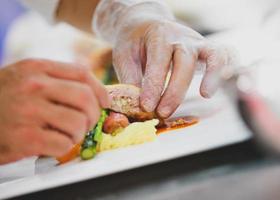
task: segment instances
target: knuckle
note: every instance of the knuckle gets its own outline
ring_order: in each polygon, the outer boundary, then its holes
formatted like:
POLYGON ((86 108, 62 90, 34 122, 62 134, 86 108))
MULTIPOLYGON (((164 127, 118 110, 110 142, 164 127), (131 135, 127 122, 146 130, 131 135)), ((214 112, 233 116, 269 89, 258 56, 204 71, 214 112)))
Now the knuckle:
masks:
POLYGON ((28 58, 26 59, 24 59, 19 62, 19 66, 25 69, 27 68, 31 68, 36 67, 39 65, 40 65, 40 61, 36 59, 28 58))
POLYGON ((32 71, 32 72, 36 71, 40 70, 39 71, 45 68, 47 68, 51 66, 51 61, 46 60, 42 59, 35 59, 30 58, 26 59, 19 61, 17 67, 21 70, 26 71, 30 71, 28 72, 32 71))
POLYGON ((81 80, 86 81, 90 78, 90 71, 87 67, 81 66, 79 66, 78 69, 78 73, 81 80))
POLYGON ((88 108, 91 106, 92 102, 93 93, 90 87, 88 86, 83 86, 83 87, 80 92, 79 99, 80 103, 84 105, 88 108))
POLYGON ((146 33, 146 39, 148 39, 149 43, 152 42, 159 43, 159 42, 161 43, 165 41, 169 41, 171 39, 169 29, 171 28, 178 29, 174 24, 166 21, 162 21, 162 20, 154 23, 149 27, 146 33))
POLYGON ((157 21, 155 24, 154 22, 150 28, 150 30, 154 31, 152 32, 157 32, 164 33, 164 31, 170 27, 170 23, 166 21, 157 21))
POLYGON ((37 151, 38 150, 43 148, 44 142, 40 134, 39 135, 33 127, 24 127, 19 130, 20 135, 22 135, 22 140, 24 143, 28 143, 33 149, 37 151))
POLYGON ((90 65, 80 64, 75 64, 74 68, 75 67, 77 69, 82 71, 83 72, 89 72, 91 69, 90 65))
POLYGON ((164 37, 161 37, 155 36, 153 37, 149 37, 147 40, 148 43, 147 46, 150 50, 151 51, 162 51, 161 47, 160 49, 159 46, 167 48, 169 44, 168 43, 166 40, 168 38, 164 37))
POLYGON ((31 119, 35 117, 39 111, 38 107, 33 104, 29 103, 26 103, 24 106, 20 105, 22 106, 18 106, 18 112, 22 114, 25 117, 29 119, 31 119))
POLYGON ((33 129, 29 127, 24 126, 17 129, 18 136, 23 137, 19 139, 22 139, 27 141, 32 140, 33 142, 32 136, 33 138, 33 133, 34 133, 33 129))
POLYGON ((199 56, 198 49, 196 46, 188 46, 188 47, 184 45, 181 45, 176 47, 176 51, 178 51, 182 53, 182 55, 186 56, 190 58, 190 60, 197 60, 199 56))
POLYGON ((144 81, 144 88, 148 88, 148 91, 146 92, 152 92, 149 90, 153 90, 151 91, 156 94, 160 94, 161 93, 163 89, 163 85, 162 85, 161 81, 158 80, 154 78, 150 77, 146 77, 144 81))
POLYGON ((72 129, 76 135, 77 134, 85 133, 85 132, 87 128, 87 117, 85 115, 81 114, 79 116, 78 115, 76 120, 73 120, 72 125, 73 126, 72 129))
POLYGON ((101 113, 100 109, 97 109, 96 112, 94 112, 92 123, 91 125, 94 126, 98 121, 101 114, 101 113))
POLYGON ((31 93, 35 92, 40 91, 46 87, 46 85, 44 81, 38 77, 36 77, 30 76, 32 77, 28 77, 22 84, 22 91, 27 93, 31 93))

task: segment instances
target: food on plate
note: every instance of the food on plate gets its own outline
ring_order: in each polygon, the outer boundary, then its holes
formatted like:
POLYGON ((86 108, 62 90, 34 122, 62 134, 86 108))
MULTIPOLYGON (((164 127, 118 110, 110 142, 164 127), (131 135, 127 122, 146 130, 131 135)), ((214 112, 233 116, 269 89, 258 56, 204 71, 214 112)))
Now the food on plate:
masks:
POLYGON ((74 145, 70 151, 66 154, 60 157, 58 157, 56 158, 59 163, 62 164, 74 159, 78 156, 79 156, 81 148, 81 143, 74 145))
POLYGON ((116 135, 129 125, 129 121, 127 117, 124 114, 118 113, 111 111, 109 115, 105 120, 103 126, 103 130, 104 132, 109 134, 116 135))
POLYGON ((132 85, 124 84, 117 84, 115 85, 110 85, 106 86, 106 88, 112 100, 112 103, 110 109, 116 112, 122 113, 126 115, 128 117, 136 121, 142 121, 149 120, 157 117, 155 115, 153 112, 146 112, 141 109, 140 104, 139 97, 140 99, 140 88, 137 87, 132 85))
POLYGON ((128 118, 121 114, 109 111, 102 110, 101 116, 96 126, 90 131, 86 135, 82 144, 78 144, 73 147, 70 152, 63 156, 58 158, 59 163, 64 163, 73 159, 79 155, 83 160, 87 160, 93 158, 97 152, 113 149, 146 142, 154 140, 156 137, 156 128, 155 128, 158 123, 157 119, 150 120, 145 122, 137 122, 129 123, 128 118), (109 115, 106 113, 111 112, 109 115), (111 121, 115 119, 117 121, 111 121), (108 124, 105 126, 106 122, 108 124), (114 124, 112 125, 108 123, 114 124))
POLYGON ((184 116, 180 117, 172 118, 162 121, 161 125, 157 128, 157 134, 168 131, 174 130, 176 129, 188 127, 198 123, 199 121, 198 117, 192 116, 184 116))
POLYGON ((101 115, 98 122, 95 127, 90 131, 87 134, 82 144, 81 153, 80 151, 81 158, 85 160, 93 158, 97 152, 97 150, 98 146, 102 140, 102 128, 105 120, 107 116, 107 112, 104 110, 102 110, 101 115))
POLYGON ((103 134, 102 140, 99 147, 99 151, 103 151, 117 148, 124 147, 131 145, 139 144, 155 140, 156 136, 156 130, 157 132, 156 125, 160 122, 156 119, 152 119, 144 122, 136 122, 132 123, 122 130, 122 131, 115 135, 109 134, 103 134))
POLYGON ((57 159, 61 164, 71 160, 80 155, 81 159, 86 160, 91 159, 99 152, 132 145, 139 144, 155 140, 157 133, 178 128, 182 128, 197 123, 198 119, 194 117, 181 117, 165 120, 156 119, 156 115, 154 113, 146 112, 141 109, 139 101, 140 97, 140 89, 132 85, 121 84, 113 85, 106 86, 111 99, 111 104, 110 108, 102 111, 98 122, 94 128, 87 133, 82 143, 75 145, 71 151, 65 155, 57 159))

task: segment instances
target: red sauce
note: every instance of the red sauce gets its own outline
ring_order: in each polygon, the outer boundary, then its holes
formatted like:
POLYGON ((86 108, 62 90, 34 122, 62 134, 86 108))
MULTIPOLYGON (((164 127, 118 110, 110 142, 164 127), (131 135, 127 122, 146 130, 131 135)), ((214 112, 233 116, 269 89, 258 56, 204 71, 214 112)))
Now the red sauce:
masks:
POLYGON ((157 129, 157 134, 160 134, 164 132, 173 130, 188 127, 198 123, 199 121, 198 117, 190 116, 182 116, 184 117, 179 117, 168 119, 161 125, 157 129))

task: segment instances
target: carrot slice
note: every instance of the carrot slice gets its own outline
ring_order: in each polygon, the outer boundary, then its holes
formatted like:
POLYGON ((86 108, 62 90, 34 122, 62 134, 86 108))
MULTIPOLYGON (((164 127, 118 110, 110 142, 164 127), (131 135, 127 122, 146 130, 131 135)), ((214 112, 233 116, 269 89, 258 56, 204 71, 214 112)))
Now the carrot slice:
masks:
POLYGON ((81 143, 77 143, 79 144, 74 145, 70 151, 64 155, 60 157, 57 157, 56 160, 60 163, 58 164, 62 164, 70 161, 76 158, 80 153, 81 147, 81 143))

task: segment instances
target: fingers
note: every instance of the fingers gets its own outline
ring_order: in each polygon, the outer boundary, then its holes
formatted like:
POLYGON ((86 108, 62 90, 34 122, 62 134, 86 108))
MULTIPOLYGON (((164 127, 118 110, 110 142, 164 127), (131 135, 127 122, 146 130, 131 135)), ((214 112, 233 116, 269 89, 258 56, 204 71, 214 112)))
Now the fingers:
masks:
MULTIPOLYGON (((139 53, 138 48, 137 50, 131 49, 127 47, 124 47, 120 49, 115 48, 113 51, 113 63, 118 79, 121 83, 134 85, 138 87, 141 87, 142 81, 142 72, 141 59, 140 61, 139 55, 135 55, 135 56, 132 54, 137 54, 139 53)), ((125 45, 120 45, 123 46, 125 45)))
POLYGON ((48 156, 52 156, 56 157, 61 156, 68 152, 72 147, 74 144, 70 138, 62 134, 58 131, 50 129, 42 129, 40 133, 41 137, 42 144, 40 149, 39 150, 40 154, 43 155, 48 156))
POLYGON ((180 105, 184 98, 187 90, 191 82, 195 69, 196 55, 181 47, 177 46, 174 53, 173 60, 173 68, 169 84, 164 93, 161 99, 157 109, 157 113, 160 117, 165 118, 169 117, 176 109, 180 105))
POLYGON ((56 78, 82 82, 88 84, 92 89, 94 93, 95 93, 100 105, 104 108, 110 107, 110 103, 109 98, 107 92, 105 88, 92 74, 89 67, 67 63, 49 61, 43 60, 44 64, 42 64, 42 68, 51 76, 56 78))
POLYGON ((88 120, 88 129, 95 125, 99 117, 99 112, 100 108, 96 96, 88 85, 73 81, 63 80, 54 78, 48 80, 48 87, 42 91, 45 96, 50 100, 57 103, 74 108, 79 111, 83 112, 87 116, 88 120))
POLYGON ((49 75, 56 78, 72 80, 79 81, 85 81, 85 79, 89 76, 90 68, 87 66, 76 64, 59 62, 55 61, 47 60, 43 60, 43 59, 37 61, 41 68, 42 69, 49 75))
POLYGON ((208 98, 209 98, 214 95, 214 94, 217 90, 219 86, 219 82, 221 77, 222 69, 229 66, 230 62, 230 56, 226 50, 225 48, 210 46, 206 46, 200 50, 199 57, 201 59, 205 61, 206 65, 206 69, 200 88, 200 92, 203 97, 208 98))
POLYGON ((83 138, 85 134, 88 129, 87 124, 87 116, 82 113, 68 107, 67 107, 46 102, 47 103, 44 103, 39 115, 42 119, 42 120, 47 126, 59 131, 60 132, 64 134, 68 137, 74 142, 72 143, 77 143, 81 141, 83 138))
POLYGON ((93 88, 95 96, 99 103, 102 108, 109 108, 111 104, 110 101, 109 95, 104 85, 98 80, 96 78, 93 74, 90 74, 91 77, 88 78, 88 81, 89 85, 93 88))
MULTIPOLYGON (((21 151, 17 153, 17 157, 36 156, 44 155, 49 156, 56 156, 61 155, 68 151, 75 143, 71 139, 71 138, 55 129, 41 127, 33 126, 22 128, 16 132, 14 137, 17 137, 20 142, 15 148, 14 152, 17 152, 20 147, 21 151)), ((15 146, 12 140, 11 144, 15 146)))
POLYGON ((170 68, 170 64, 172 56, 173 46, 167 45, 164 41, 160 41, 160 39, 155 40, 147 42, 147 60, 146 65, 145 72, 142 85, 142 92, 140 98, 140 102, 141 106, 145 111, 150 112, 154 111, 158 104, 160 100, 165 85, 166 77, 170 68))

